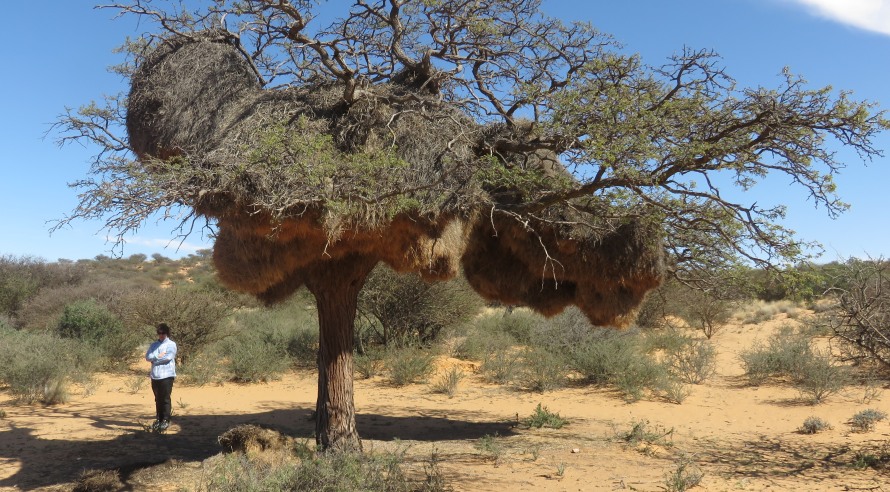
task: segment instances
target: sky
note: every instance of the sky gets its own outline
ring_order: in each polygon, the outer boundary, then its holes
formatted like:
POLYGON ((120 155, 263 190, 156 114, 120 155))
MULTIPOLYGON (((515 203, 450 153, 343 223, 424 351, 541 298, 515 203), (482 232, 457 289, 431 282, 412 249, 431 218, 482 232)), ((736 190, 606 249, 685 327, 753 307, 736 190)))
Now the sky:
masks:
MULTIPOLYGON (((113 19, 114 11, 93 8, 93 0, 47 0, 38 3, 9 1, 4 6, 5 25, 0 32, 1 73, 0 88, 0 256, 32 256, 49 261, 85 259, 103 255, 161 254, 175 259, 212 246, 212 240, 198 230, 185 240, 177 239, 176 222, 149 222, 135 234, 128 236, 122 250, 113 250, 100 221, 80 221, 49 234, 53 223, 72 211, 77 203, 77 191, 67 185, 86 176, 94 149, 72 146, 59 147, 50 126, 66 108, 80 106, 126 89, 125 81, 105 68, 122 60, 111 51, 127 37, 142 32, 134 19, 113 19)), ((561 19, 589 21, 601 31, 612 34, 628 53, 639 53, 646 64, 660 65, 671 55, 687 47, 713 50, 720 54, 727 72, 742 86, 778 87, 783 66, 808 80, 812 88, 826 86, 852 91, 854 98, 870 100, 890 110, 890 0, 544 0, 544 12, 561 19)), ((744 201, 788 205, 786 224, 802 238, 824 244, 823 262, 855 256, 890 257, 890 187, 890 132, 885 132, 874 143, 888 154, 864 164, 856 154, 837 147, 838 155, 849 165, 837 179, 839 194, 852 208, 834 221, 779 175, 741 197, 744 201)))

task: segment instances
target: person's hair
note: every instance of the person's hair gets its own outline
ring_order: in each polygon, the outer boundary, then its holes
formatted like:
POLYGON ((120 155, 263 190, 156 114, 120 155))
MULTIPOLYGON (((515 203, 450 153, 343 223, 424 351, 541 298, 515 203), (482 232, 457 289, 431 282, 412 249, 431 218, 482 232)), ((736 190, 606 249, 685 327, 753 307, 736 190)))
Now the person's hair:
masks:
POLYGON ((159 332, 163 333, 168 336, 170 335, 170 327, 165 323, 159 323, 157 326, 157 332, 159 332))

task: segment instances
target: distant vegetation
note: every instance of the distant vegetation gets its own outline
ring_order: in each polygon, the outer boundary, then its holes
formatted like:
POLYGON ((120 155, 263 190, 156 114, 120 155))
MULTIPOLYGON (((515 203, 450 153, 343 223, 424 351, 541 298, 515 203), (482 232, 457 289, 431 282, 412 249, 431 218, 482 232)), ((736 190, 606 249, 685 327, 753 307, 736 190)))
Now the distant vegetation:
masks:
MULTIPOLYGON (((672 280, 651 294, 642 308, 635 327, 622 331, 592 327, 581 313, 573 308, 551 319, 505 305, 487 309, 462 279, 433 285, 379 266, 369 279, 360 299, 355 370, 364 377, 384 376, 392 385, 430 384, 432 392, 454 396, 466 374, 454 367, 436 370, 435 359, 442 354, 477 361, 482 379, 525 391, 546 392, 572 383, 609 387, 629 401, 647 397, 677 403, 713 375, 717 353, 710 341, 730 323, 761 323, 781 313, 797 319, 806 308, 817 314, 739 354, 750 384, 794 384, 804 400, 815 404, 831 397, 856 378, 874 381, 890 360, 889 330, 890 306, 886 298, 885 261, 852 261, 822 265, 802 265, 777 277, 758 270, 738 270, 710 288, 692 288, 672 280), (828 336, 839 342, 840 353, 830 354, 814 347, 813 336, 828 336), (869 317, 858 316, 868 308, 869 317)), ((20 401, 54 403, 66 400, 69 386, 100 370, 126 371, 139 361, 145 344, 154 338, 152 327, 161 320, 172 325, 180 348, 180 371, 184 383, 200 385, 215 381, 267 381, 295 368, 315 368, 318 334, 314 300, 304 291, 279 306, 264 307, 248 296, 227 292, 216 281, 209 250, 176 261, 160 255, 50 262, 30 257, 0 256, 0 355, 7 363, 0 368, 0 380, 20 401)))

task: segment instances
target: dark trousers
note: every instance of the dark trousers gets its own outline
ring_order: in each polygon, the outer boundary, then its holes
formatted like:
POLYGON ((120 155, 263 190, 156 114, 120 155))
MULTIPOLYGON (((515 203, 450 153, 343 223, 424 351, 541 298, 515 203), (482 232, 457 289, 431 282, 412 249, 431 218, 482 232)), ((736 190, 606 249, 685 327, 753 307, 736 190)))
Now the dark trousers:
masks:
POLYGON ((157 420, 161 421, 165 420, 169 421, 171 413, 171 395, 174 381, 174 377, 157 380, 153 379, 151 381, 152 390, 155 397, 157 420))

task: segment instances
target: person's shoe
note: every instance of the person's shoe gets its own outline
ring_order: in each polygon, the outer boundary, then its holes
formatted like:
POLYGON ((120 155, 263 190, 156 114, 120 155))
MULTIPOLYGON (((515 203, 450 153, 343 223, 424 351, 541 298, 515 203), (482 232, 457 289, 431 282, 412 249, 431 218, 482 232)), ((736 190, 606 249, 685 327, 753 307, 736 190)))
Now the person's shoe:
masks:
POLYGON ((160 432, 166 431, 169 427, 170 423, 166 420, 164 420, 159 423, 157 430, 160 432))
POLYGON ((151 425, 151 429, 152 431, 156 431, 158 430, 161 423, 161 421, 159 420, 155 420, 151 425))

